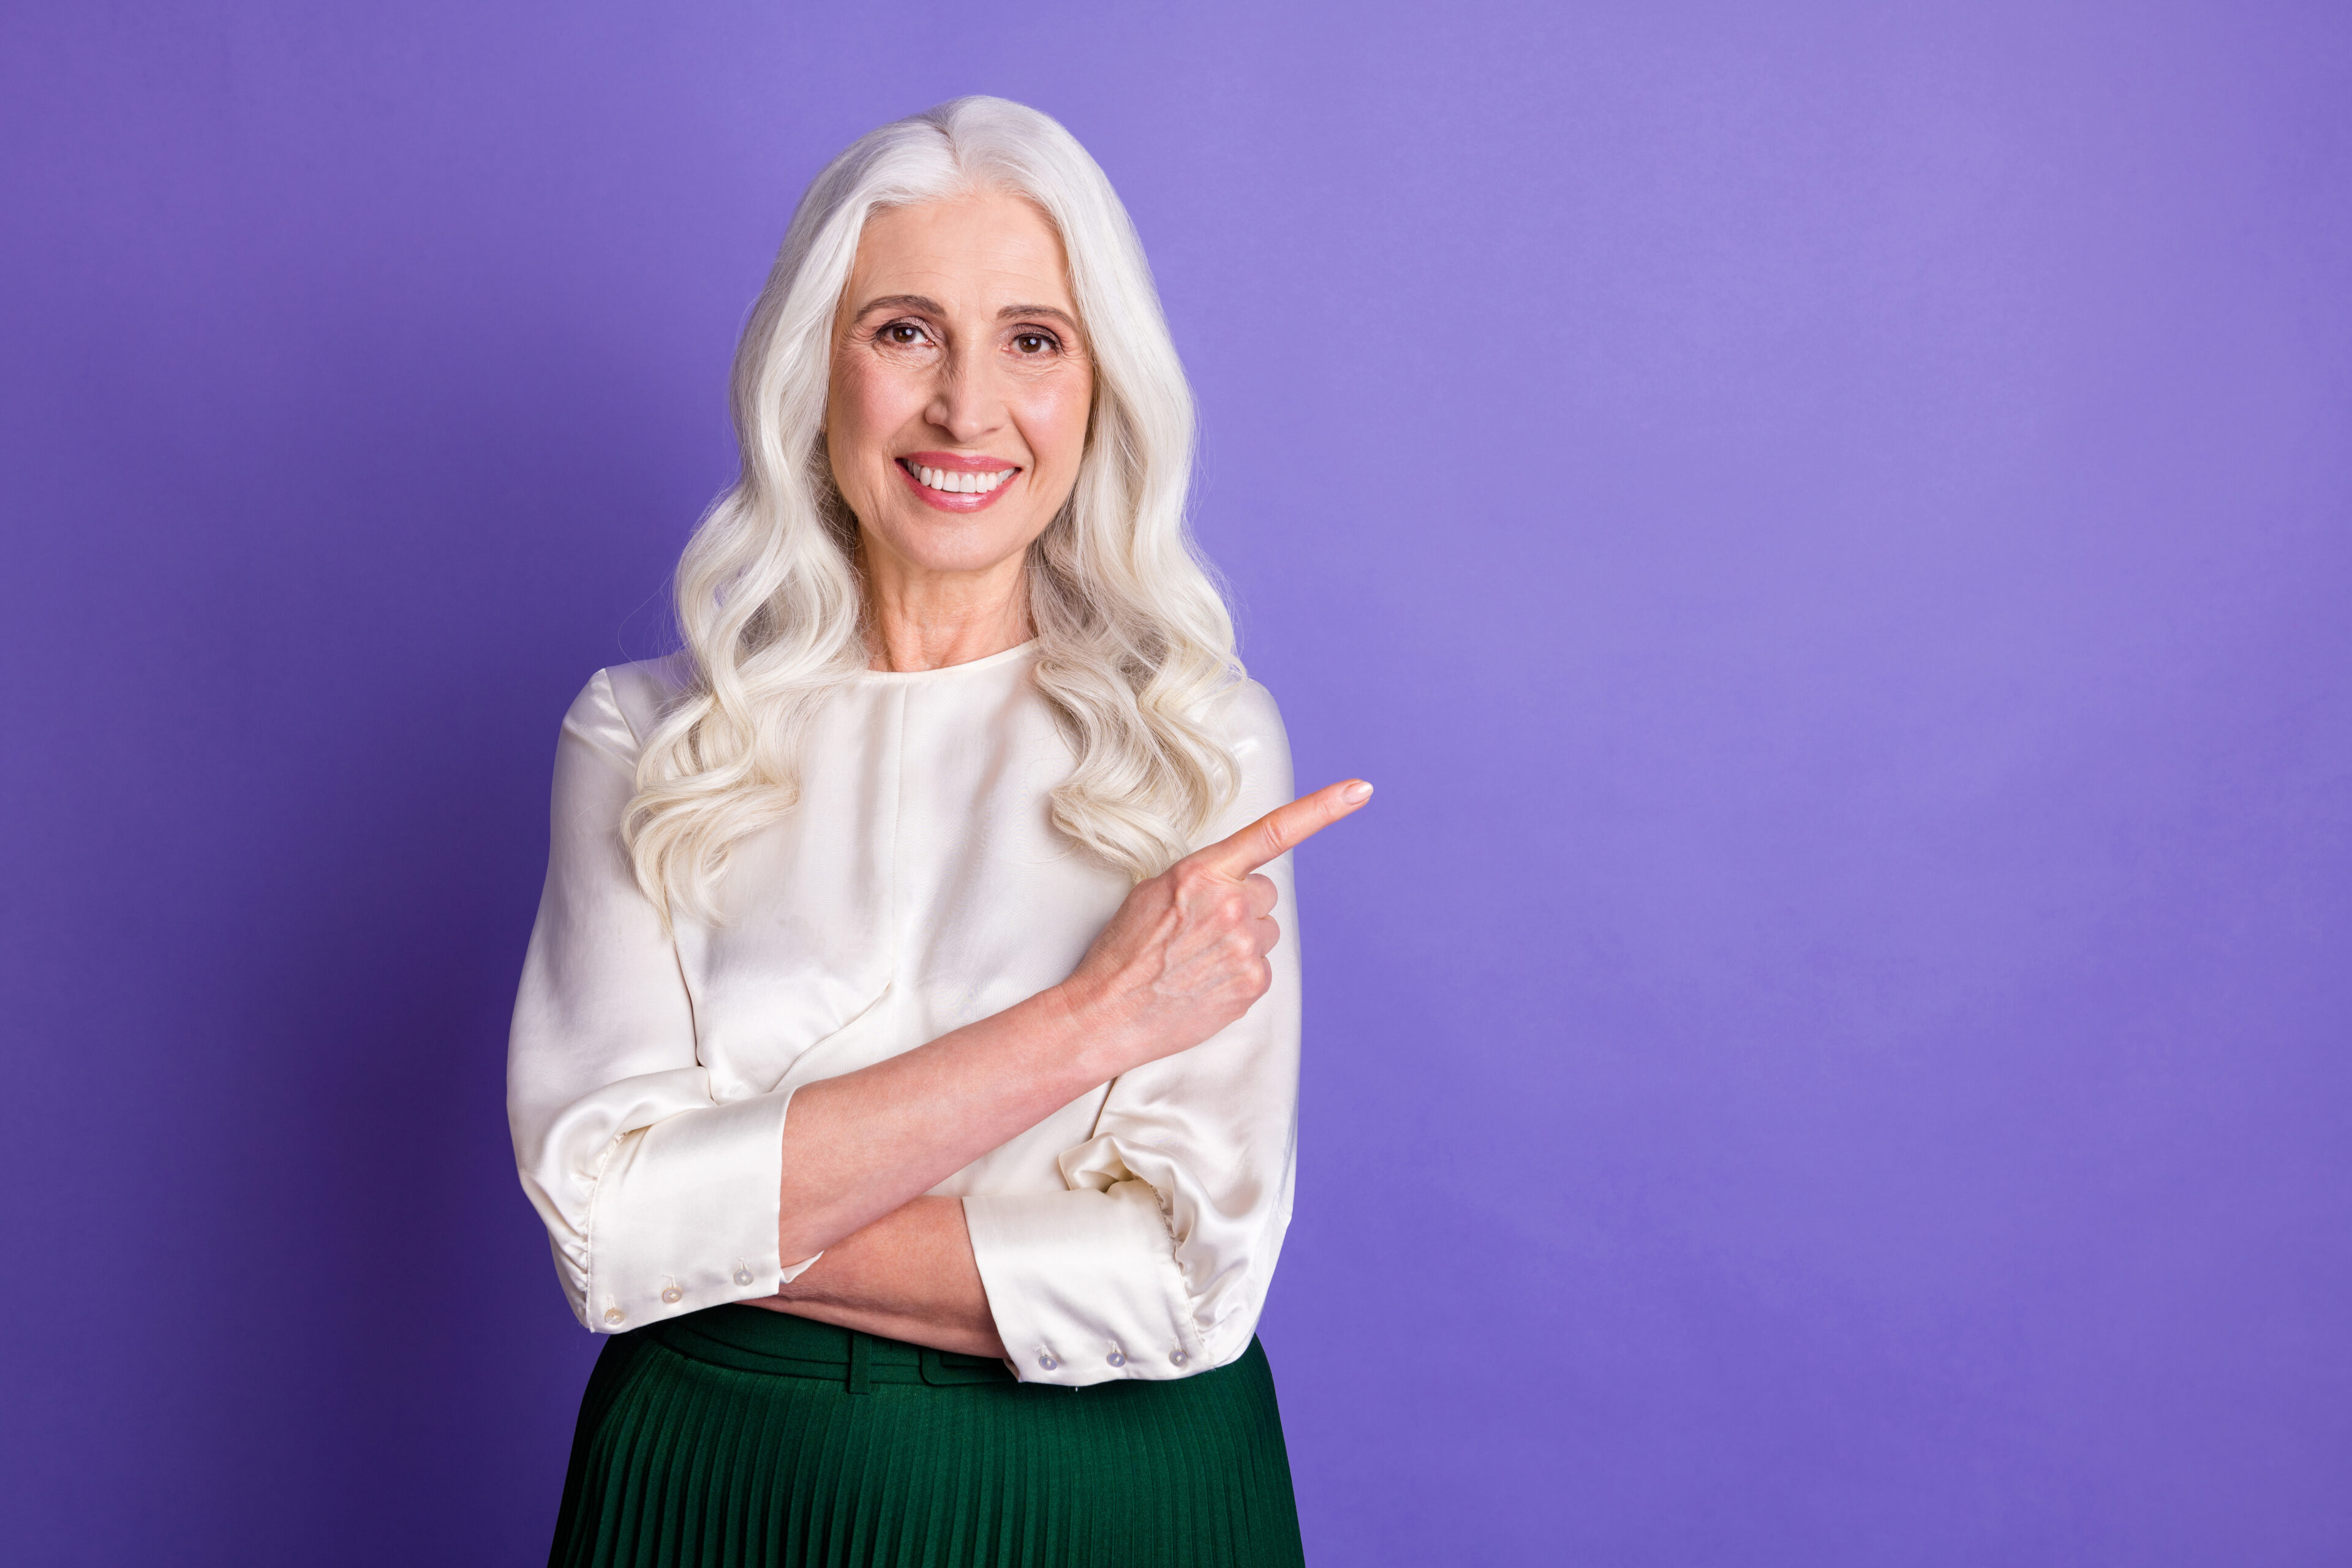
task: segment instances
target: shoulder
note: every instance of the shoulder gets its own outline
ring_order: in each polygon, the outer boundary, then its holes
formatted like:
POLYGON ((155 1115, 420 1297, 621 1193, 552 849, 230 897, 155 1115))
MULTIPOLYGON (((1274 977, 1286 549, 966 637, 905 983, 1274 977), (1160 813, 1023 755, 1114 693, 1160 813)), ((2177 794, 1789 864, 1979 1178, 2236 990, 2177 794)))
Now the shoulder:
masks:
POLYGON ((1259 682, 1245 678, 1221 690, 1210 701, 1205 717, 1208 726, 1240 761, 1254 753, 1270 752, 1287 758, 1286 733, 1278 706, 1270 691, 1259 682))
POLYGON ((570 705, 562 725, 564 736, 633 762, 671 703, 685 689, 690 677, 690 664, 683 652, 659 658, 608 667, 593 674, 570 705))
POLYGON ((1281 712, 1272 694, 1259 682, 1244 679, 1223 689, 1212 700, 1203 719, 1232 756, 1237 772, 1235 798, 1220 816, 1226 832, 1291 798, 1293 778, 1290 749, 1281 712))

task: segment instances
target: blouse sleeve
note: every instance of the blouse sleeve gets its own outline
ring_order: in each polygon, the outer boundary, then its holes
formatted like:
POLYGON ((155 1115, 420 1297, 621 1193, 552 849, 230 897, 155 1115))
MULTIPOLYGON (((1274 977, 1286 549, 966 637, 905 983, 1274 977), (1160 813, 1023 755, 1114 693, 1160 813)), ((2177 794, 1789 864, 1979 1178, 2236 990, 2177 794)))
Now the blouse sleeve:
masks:
POLYGON ((509 1114, 521 1184, 549 1231, 559 1279, 576 1317, 598 1333, 630 1330, 654 1319, 773 1293, 785 1274, 777 1253, 782 1132, 790 1090, 719 1102, 698 1057, 692 1009, 671 940, 633 879, 619 836, 640 746, 607 672, 599 672, 573 703, 561 728, 552 789, 550 862, 513 1018, 509 1061, 509 1114))
MULTIPOLYGON (((1292 1210, 1300 1033, 1299 946, 1290 856, 1263 868, 1278 889, 1282 939, 1270 955, 1272 986, 1242 1018, 1200 1046, 1125 1073, 1112 1084, 1090 1140, 1059 1155, 1065 1191, 1027 1195, 971 1195, 963 1199, 971 1242, 998 1331, 1024 1380, 1076 1386, 1123 1378, 1169 1380, 1232 1363, 1250 1345, 1292 1210)), ((1227 737, 1242 770, 1240 795, 1202 837, 1205 843, 1225 836, 1293 797, 1287 738, 1270 694, 1250 682, 1229 698, 1227 737)))

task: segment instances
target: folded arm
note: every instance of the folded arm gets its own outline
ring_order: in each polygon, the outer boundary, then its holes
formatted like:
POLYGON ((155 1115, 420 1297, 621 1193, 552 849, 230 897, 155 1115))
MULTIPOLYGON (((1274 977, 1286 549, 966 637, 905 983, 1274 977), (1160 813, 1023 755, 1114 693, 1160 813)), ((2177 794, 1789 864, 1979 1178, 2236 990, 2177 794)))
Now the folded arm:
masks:
MULTIPOLYGON (((1001 1013, 856 1072, 763 1095, 714 1083, 700 1063, 675 946, 631 878, 615 831, 634 786, 635 739, 601 675, 567 715, 557 770, 550 873, 516 1015, 509 1100, 523 1184, 545 1219, 574 1312, 602 1332, 726 1301, 768 1299, 785 1310, 950 1349, 988 1351, 1001 1328, 1016 1362, 1055 1363, 1057 1337, 1103 1340, 1116 1359, 1125 1335, 1158 1335, 1175 1313, 1173 1350, 1205 1345, 1236 1299, 1252 1322, 1264 1279, 1234 1295, 1228 1249, 1187 1244, 1286 1220, 1296 1066, 1296 950, 1273 957, 1290 846, 1363 803, 1370 786, 1339 784, 1276 809, 1135 889, 1068 980, 1001 1013), (1096 1140, 1063 1159, 1067 1192, 1023 1197, 925 1200, 926 1192, 1062 1107, 1116 1079, 1096 1140), (1286 1000, 1236 1028, 1280 973, 1286 1000), (1215 1125, 1237 1115, 1252 1129, 1239 1150, 1215 1125)), ((1277 720, 1264 703, 1273 763, 1245 774, 1244 804, 1261 811, 1286 796, 1290 778, 1277 720)), ((1056 1381, 1100 1378, 1104 1344, 1088 1346, 1093 1371, 1056 1381)))
POLYGON ((951 1197, 919 1197, 835 1243, 774 1296, 755 1300, 753 1305, 948 1351, 1002 1357, 1004 1352, 976 1264, 961 1202, 951 1197))

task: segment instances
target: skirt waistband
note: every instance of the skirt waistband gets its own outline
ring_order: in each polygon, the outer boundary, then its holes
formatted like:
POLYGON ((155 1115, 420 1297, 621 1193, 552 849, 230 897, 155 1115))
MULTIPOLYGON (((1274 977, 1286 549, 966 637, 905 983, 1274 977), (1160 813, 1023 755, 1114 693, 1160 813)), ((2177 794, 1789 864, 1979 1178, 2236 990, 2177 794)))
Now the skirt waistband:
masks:
POLYGON ((1018 1382, 999 1359, 946 1352, 742 1304, 730 1304, 697 1311, 646 1326, 635 1331, 688 1359, 744 1372, 843 1383, 854 1394, 878 1384, 949 1386, 1018 1382))

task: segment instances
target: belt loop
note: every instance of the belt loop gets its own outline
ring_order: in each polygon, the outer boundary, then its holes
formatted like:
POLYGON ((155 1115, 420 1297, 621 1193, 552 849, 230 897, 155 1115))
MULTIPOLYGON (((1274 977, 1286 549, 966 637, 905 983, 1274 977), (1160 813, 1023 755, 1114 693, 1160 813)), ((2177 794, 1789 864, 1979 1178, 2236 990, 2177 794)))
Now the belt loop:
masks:
POLYGON ((871 1336, 853 1329, 850 1332, 850 1358, 846 1384, 848 1393, 852 1394, 865 1394, 870 1392, 870 1376, 872 1344, 871 1336))

